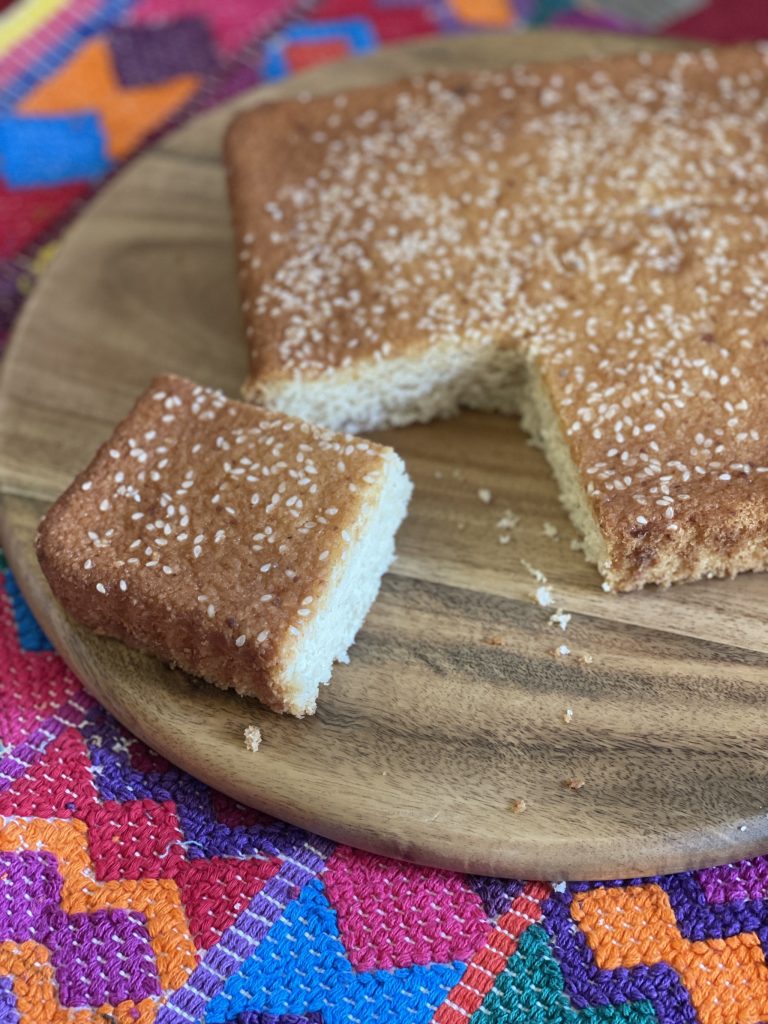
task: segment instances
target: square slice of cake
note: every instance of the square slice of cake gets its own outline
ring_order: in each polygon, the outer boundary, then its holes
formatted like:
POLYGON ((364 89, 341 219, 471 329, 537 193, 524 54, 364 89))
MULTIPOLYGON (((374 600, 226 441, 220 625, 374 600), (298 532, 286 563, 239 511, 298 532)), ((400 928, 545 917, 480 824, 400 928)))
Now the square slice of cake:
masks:
POLYGON ((38 559, 55 595, 73 618, 101 634, 114 637, 220 686, 256 697, 275 710, 299 716, 314 712, 319 686, 329 680, 334 661, 344 661, 394 555, 394 535, 405 514, 412 487, 401 459, 391 449, 348 435, 336 434, 279 413, 228 400, 220 393, 172 376, 158 378, 42 521, 37 538, 38 559))
POLYGON ((251 369, 245 396, 337 429, 369 430, 451 414, 463 406, 524 414, 524 425, 541 441, 557 475, 562 496, 608 589, 626 590, 768 567, 768 190, 768 48, 761 44, 712 50, 650 54, 424 77, 341 95, 267 105, 237 116, 228 133, 226 151, 251 369))

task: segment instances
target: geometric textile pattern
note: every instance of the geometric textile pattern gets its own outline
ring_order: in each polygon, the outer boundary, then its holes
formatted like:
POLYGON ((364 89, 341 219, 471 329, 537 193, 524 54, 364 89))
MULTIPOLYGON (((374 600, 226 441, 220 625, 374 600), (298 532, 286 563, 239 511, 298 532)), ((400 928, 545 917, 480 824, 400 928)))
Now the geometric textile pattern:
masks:
POLYGON ((359 971, 454 961, 467 957, 481 944, 489 928, 482 901, 459 875, 416 867, 342 847, 329 859, 324 876, 326 893, 336 913, 339 931, 351 963, 359 971), (387 929, 371 927, 378 920, 387 922, 387 929))

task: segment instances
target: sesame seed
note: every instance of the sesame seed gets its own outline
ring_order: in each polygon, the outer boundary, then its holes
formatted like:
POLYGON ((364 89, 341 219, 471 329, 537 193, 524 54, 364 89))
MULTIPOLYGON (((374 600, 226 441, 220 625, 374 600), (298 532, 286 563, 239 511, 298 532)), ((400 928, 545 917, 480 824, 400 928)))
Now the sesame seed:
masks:
POLYGON ((96 584, 96 588, 98 592, 102 594, 106 594, 106 588, 103 583, 100 582, 96 584))
POLYGON ((246 640, 246 634, 240 634, 235 641, 235 646, 241 647, 245 644, 246 640))

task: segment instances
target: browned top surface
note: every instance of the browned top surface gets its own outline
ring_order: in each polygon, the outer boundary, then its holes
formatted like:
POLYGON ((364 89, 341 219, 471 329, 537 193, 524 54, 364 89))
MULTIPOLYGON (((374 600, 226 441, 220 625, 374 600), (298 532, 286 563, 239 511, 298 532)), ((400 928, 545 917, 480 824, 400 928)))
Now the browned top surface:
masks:
POLYGON ((254 374, 262 376, 291 372, 313 375, 371 357, 383 360, 425 344, 518 345, 538 357, 604 530, 636 533, 630 543, 675 542, 677 529, 703 543, 709 515, 765 507, 768 466, 762 398, 766 387, 768 269, 766 265, 768 72, 763 48, 739 47, 717 51, 636 56, 427 78, 305 102, 290 101, 257 109, 235 121, 227 146, 254 374))
POLYGON ((46 560, 65 581, 91 581, 94 605, 101 600, 129 605, 163 596, 168 606, 196 619, 200 632, 231 632, 233 644, 251 656, 256 648, 264 665, 281 660, 284 644, 312 618, 312 606, 350 536, 366 490, 382 469, 385 447, 329 432, 279 414, 225 399, 223 394, 168 375, 157 379, 48 515, 42 534, 46 560))

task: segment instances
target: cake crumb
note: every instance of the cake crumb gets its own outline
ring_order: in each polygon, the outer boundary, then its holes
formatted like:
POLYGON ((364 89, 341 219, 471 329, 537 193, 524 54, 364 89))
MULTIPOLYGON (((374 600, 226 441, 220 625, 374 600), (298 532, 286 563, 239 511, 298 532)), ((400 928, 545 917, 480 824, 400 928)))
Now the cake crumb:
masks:
POLYGON ((493 500, 493 496, 492 491, 488 488, 479 488, 477 492, 477 496, 482 503, 486 504, 490 504, 493 500))
POLYGON ((558 540, 559 536, 557 528, 555 525, 547 521, 545 521, 542 526, 542 531, 547 538, 554 540, 558 540))
POLYGON ((581 777, 577 776, 573 776, 563 780, 564 787, 573 791, 577 791, 583 788, 585 784, 585 780, 581 777))
POLYGON ((569 707, 564 710, 563 717, 563 721, 568 725, 573 719, 573 713, 574 715, 573 709, 569 707))
POLYGON ((498 538, 498 542, 503 545, 510 543, 511 539, 511 535, 507 534, 501 534, 498 538))
POLYGON ((535 580, 540 583, 545 584, 547 583, 547 577, 542 571, 535 568, 525 559, 521 559, 521 563, 535 580))
POLYGON ((608 593, 612 592, 612 588, 613 589, 608 581, 602 581, 601 587, 604 592, 608 593))
POLYGON ((499 519, 496 524, 497 529, 504 530, 512 530, 516 528, 520 521, 520 517, 512 512, 510 509, 506 509, 503 514, 499 519))
POLYGON ((591 664, 593 661, 593 657, 590 653, 585 653, 581 655, 580 660, 585 664, 591 664))
POLYGON ((565 631, 570 623, 572 617, 571 613, 566 613, 563 608, 558 608, 550 617, 549 621, 553 624, 559 625, 562 630, 565 631))
POLYGON ((497 634, 492 634, 494 635, 489 635, 483 638, 484 642, 492 646, 505 646, 505 642, 504 638, 497 634))
POLYGON ((565 644, 560 644, 556 649, 554 653, 558 657, 562 657, 569 656, 571 652, 569 647, 565 644))
POLYGON ((262 741, 262 734, 259 726, 252 725, 245 728, 244 733, 244 741, 246 749, 252 752, 258 751, 262 741))
POLYGON ((584 548, 583 541, 578 538, 573 538, 570 542, 570 548, 575 551, 583 551, 584 548))
POLYGON ((526 800, 519 798, 510 802, 509 808, 513 813, 518 814, 525 812, 527 808, 526 800))

